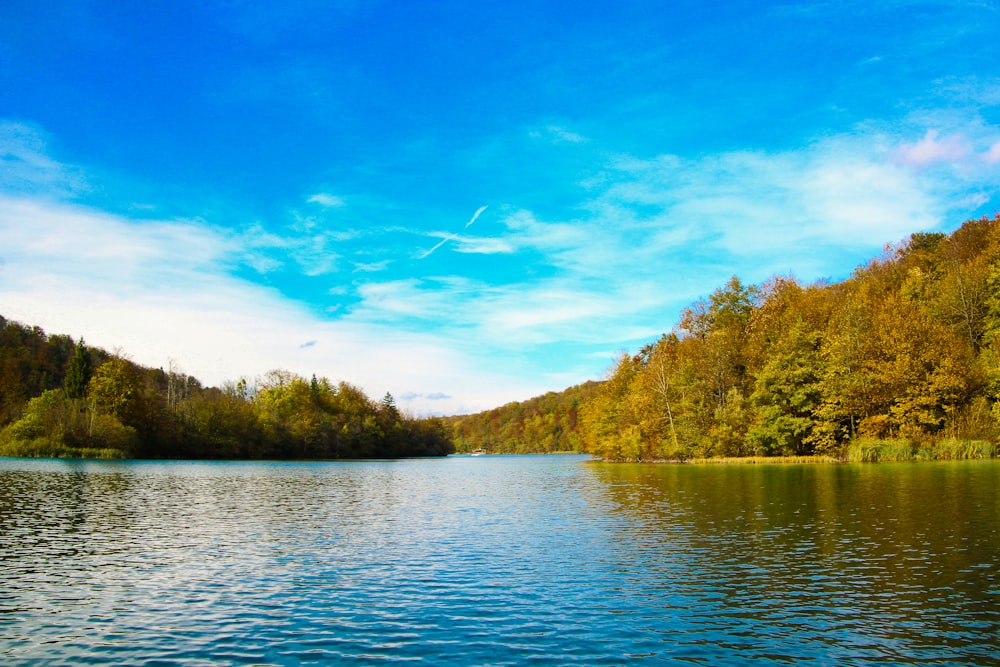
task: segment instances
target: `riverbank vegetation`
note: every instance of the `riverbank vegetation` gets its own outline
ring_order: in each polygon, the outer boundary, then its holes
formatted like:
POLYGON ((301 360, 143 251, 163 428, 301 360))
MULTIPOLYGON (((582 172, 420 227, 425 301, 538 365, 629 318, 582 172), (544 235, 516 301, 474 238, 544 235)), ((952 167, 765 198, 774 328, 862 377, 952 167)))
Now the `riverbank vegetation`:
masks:
POLYGON ((744 285, 737 277, 684 311, 675 329, 633 355, 623 353, 594 397, 580 411, 580 438, 584 450, 604 459, 640 461, 726 457, 821 456, 854 461, 995 457, 1000 429, 1000 218, 971 220, 952 234, 919 233, 854 272, 851 278, 840 283, 803 285, 791 277, 775 277, 760 285, 744 285))
POLYGON ((62 335, 49 336, 38 327, 29 327, 0 317, 0 456, 115 458, 305 459, 380 458, 446 455, 454 450, 444 422, 434 419, 417 420, 401 415, 389 393, 380 401, 370 400, 361 390, 345 382, 333 383, 323 377, 307 379, 285 371, 274 371, 252 382, 245 379, 217 388, 205 388, 194 378, 172 368, 167 371, 142 367, 121 355, 111 354, 62 335))

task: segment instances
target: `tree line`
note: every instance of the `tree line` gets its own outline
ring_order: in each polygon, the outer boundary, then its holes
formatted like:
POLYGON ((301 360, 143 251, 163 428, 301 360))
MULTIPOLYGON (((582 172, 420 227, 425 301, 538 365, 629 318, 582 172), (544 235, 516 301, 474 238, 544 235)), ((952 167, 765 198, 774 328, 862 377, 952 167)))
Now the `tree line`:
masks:
POLYGON ((802 284, 792 277, 776 276, 759 285, 746 285, 737 277, 684 310, 676 327, 635 354, 622 354, 603 380, 472 415, 420 420, 401 416, 390 394, 376 402, 352 385, 275 371, 251 383, 246 379, 209 389, 181 371, 143 368, 124 357, 0 317, 0 455, 85 455, 193 458, 354 458, 438 455, 481 448, 497 453, 587 451, 607 460, 683 460, 702 457, 823 455, 860 460, 915 457, 948 458, 996 455, 1000 428, 1000 216, 969 221, 952 234, 917 233, 857 270, 845 282, 802 284))
POLYGON ((686 309, 674 329, 634 354, 622 354, 593 398, 581 406, 579 431, 583 449, 606 459, 642 461, 710 457, 826 454, 863 460, 893 451, 901 458, 920 456, 935 458, 995 455, 1000 428, 1000 216, 970 221, 950 235, 918 232, 839 283, 802 285, 792 277, 774 277, 760 285, 746 285, 737 277, 686 309))
POLYGON ((552 392, 524 401, 510 403, 494 409, 475 414, 448 417, 444 420, 450 428, 457 452, 467 452, 477 449, 485 449, 488 453, 508 454, 546 453, 580 451, 582 444, 578 425, 580 407, 596 393, 599 383, 589 382, 558 392, 552 392))
POLYGON ((306 378, 276 369, 253 382, 244 379, 218 387, 203 387, 198 380, 174 369, 145 368, 118 354, 110 354, 64 335, 47 336, 43 330, 0 318, 0 456, 74 456, 128 458, 292 459, 379 458, 446 455, 454 450, 448 430, 440 419, 413 419, 401 414, 389 393, 380 401, 372 401, 360 389, 345 382, 333 383, 325 378, 306 378))

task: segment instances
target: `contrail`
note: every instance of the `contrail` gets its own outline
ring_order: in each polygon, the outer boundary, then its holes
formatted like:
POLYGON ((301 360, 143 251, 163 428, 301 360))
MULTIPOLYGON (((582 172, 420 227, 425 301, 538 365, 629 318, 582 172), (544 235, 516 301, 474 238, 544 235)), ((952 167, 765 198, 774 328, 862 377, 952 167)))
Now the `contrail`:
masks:
MULTIPOLYGON (((425 259, 449 241, 459 238, 454 235, 447 235, 442 238, 442 240, 430 249, 418 256, 420 260, 425 259)), ((483 205, 477 209, 469 221, 465 225, 466 229, 472 225, 488 207, 488 205, 483 205)))
POLYGON ((446 243, 454 237, 450 236, 446 236, 438 243, 430 249, 425 252, 418 257, 419 260, 425 259, 446 243))
POLYGON ((477 209, 472 217, 465 226, 466 229, 473 224, 478 218, 488 207, 488 205, 484 205, 477 209))

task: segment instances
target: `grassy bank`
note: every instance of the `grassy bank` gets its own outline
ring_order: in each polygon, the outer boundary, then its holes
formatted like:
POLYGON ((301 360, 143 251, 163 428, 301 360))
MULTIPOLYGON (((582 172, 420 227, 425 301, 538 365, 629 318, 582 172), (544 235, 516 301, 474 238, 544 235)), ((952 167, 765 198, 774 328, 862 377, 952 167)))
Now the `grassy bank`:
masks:
POLYGON ((842 460, 833 457, 816 455, 812 456, 760 456, 738 457, 694 458, 686 462, 695 464, 790 464, 837 463, 842 460))
POLYGON ((642 463, 738 464, 808 464, 837 463, 860 463, 988 459, 1000 456, 1000 449, 995 443, 983 440, 949 438, 941 441, 916 443, 901 439, 862 439, 852 442, 838 455, 784 456, 752 456, 718 457, 638 461, 642 463))
POLYGON ((0 445, 0 457, 37 458, 126 459, 126 453, 119 449, 109 448, 74 447, 52 442, 45 439, 30 441, 20 440, 0 445))
POLYGON ((931 443, 912 443, 906 440, 887 440, 867 439, 854 441, 846 449, 844 459, 849 462, 875 462, 978 459, 995 458, 999 452, 996 444, 985 440, 969 440, 952 438, 931 443))

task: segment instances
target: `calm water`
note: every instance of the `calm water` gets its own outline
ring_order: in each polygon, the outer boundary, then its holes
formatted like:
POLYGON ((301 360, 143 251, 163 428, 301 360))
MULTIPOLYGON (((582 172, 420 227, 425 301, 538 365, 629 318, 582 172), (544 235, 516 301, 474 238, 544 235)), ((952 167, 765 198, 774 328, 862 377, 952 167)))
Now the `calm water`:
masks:
POLYGON ((591 463, 573 455, 342 463, 88 463, 0 459, 0 664, 107 664, 156 665, 395 663, 456 664, 619 664, 627 662, 698 664, 1000 664, 1000 465, 998 461, 857 466, 619 466, 591 463))

